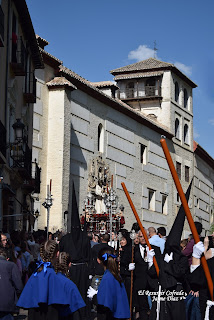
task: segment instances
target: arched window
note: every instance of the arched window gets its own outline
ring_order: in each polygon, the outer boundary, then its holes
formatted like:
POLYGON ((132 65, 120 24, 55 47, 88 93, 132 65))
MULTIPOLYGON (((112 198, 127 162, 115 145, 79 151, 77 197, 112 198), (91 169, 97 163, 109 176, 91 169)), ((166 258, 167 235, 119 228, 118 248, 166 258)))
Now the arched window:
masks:
POLYGON ((188 94, 186 89, 184 89, 184 108, 187 108, 188 106, 188 94))
POLYGON ((185 124, 184 127, 184 143, 189 144, 189 128, 187 124, 185 124))
POLYGON ((178 102, 179 102, 179 86, 176 80, 175 85, 175 101, 178 102))
POLYGON ((103 153, 104 151, 104 130, 102 124, 99 124, 98 129, 98 151, 103 153))
POLYGON ((178 118, 176 118, 175 123, 175 137, 178 139, 180 139, 180 123, 178 118))
POLYGON ((126 97, 129 98, 133 98, 134 96, 134 82, 129 82, 126 87, 126 97))

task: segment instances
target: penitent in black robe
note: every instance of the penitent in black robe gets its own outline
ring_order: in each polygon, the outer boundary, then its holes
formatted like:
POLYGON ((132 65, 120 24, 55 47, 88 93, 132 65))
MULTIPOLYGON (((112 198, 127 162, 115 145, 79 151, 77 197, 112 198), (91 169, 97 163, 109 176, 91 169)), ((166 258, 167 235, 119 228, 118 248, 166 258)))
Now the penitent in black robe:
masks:
MULTIPOLYGON (((202 265, 199 266, 199 267, 195 269, 195 271, 190 274, 189 273, 188 279, 190 283, 191 287, 191 289, 195 291, 199 291, 199 301, 202 319, 204 319, 206 308, 206 304, 207 300, 211 300, 207 282, 204 271, 202 265)), ((213 283, 214 281, 214 257, 208 260, 207 261, 213 283)), ((214 319, 214 307, 211 307, 209 315, 209 319, 214 319)), ((214 295, 214 290, 213 293, 214 295)))
MULTIPOLYGON (((75 192, 74 183, 73 184, 72 200, 71 221, 71 232, 62 237, 60 244, 60 252, 66 252, 70 255, 72 263, 70 270, 70 278, 76 285, 86 305, 88 304, 87 294, 87 290, 89 286, 89 272, 88 267, 90 260, 90 241, 87 235, 86 224, 82 232, 81 228, 77 203, 75 192)), ((81 308, 81 315, 82 319, 87 318, 88 308, 81 308)))

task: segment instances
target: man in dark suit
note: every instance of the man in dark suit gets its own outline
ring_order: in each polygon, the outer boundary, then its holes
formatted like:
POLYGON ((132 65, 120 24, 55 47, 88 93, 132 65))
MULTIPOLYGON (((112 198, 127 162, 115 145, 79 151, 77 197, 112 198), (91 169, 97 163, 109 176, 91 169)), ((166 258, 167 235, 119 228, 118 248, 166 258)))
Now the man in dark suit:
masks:
POLYGON ((101 243, 100 243, 96 245, 91 248, 91 260, 90 264, 89 269, 90 278, 92 278, 91 286, 94 287, 96 279, 98 279, 99 284, 101 280, 104 273, 104 269, 102 265, 97 262, 97 260, 98 254, 100 250, 106 247, 114 253, 114 249, 110 246, 108 244, 110 236, 106 233, 107 234, 101 235, 101 243))
POLYGON ((11 313, 15 312, 17 300, 17 294, 21 293, 22 287, 22 283, 20 273, 16 264, 7 260, 7 252, 5 248, 0 247, 0 318, 7 317, 13 319, 11 313))
MULTIPOLYGON (((143 235, 141 231, 138 231, 139 244, 135 245, 134 258, 135 265, 134 276, 134 303, 139 311, 140 320, 145 320, 149 318, 149 313, 148 292, 145 291, 151 291, 156 284, 157 283, 153 284, 153 280, 148 276, 148 262, 147 257, 146 242, 143 235)), ((155 251, 156 258, 159 260, 161 256, 160 248, 155 246, 151 246, 155 251)))

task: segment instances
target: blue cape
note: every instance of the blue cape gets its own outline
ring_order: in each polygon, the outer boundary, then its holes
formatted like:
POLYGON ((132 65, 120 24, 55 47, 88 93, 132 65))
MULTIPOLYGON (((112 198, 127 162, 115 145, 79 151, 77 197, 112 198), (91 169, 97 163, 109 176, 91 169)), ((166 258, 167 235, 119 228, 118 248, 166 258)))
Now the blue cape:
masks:
POLYGON ((38 308, 40 303, 44 303, 49 305, 56 304, 63 305, 68 307, 71 313, 85 306, 85 304, 77 288, 73 282, 61 274, 56 274, 53 268, 49 267, 45 270, 47 271, 42 270, 42 271, 32 275, 29 279, 23 290, 21 295, 17 303, 17 306, 27 309, 32 308, 38 308))
POLYGON ((106 307, 110 309, 112 313, 114 318, 126 318, 124 319, 130 318, 130 312, 128 300, 126 291, 123 282, 120 286, 120 284, 114 277, 111 272, 107 269, 104 274, 98 289, 97 298, 98 304, 106 307))

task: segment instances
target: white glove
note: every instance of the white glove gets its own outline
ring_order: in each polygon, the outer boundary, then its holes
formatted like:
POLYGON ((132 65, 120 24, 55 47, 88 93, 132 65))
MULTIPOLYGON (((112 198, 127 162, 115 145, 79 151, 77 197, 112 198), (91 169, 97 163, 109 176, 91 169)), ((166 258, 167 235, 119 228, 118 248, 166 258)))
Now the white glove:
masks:
POLYGON ((90 280, 94 277, 92 275, 89 275, 89 280, 90 280))
POLYGON ((169 261, 173 260, 173 252, 171 252, 170 255, 167 253, 165 254, 164 261, 168 263, 169 263, 169 261))
POLYGON ((129 263, 129 269, 127 270, 131 271, 135 270, 135 263, 129 263))
POLYGON ((205 250, 204 245, 200 240, 198 243, 193 246, 193 252, 192 256, 198 259, 200 259, 200 258, 202 254, 205 250))
POLYGON ((98 290, 93 289, 90 285, 87 291, 87 297, 90 299, 92 299, 94 295, 96 295, 98 291, 98 290))
POLYGON ((147 252, 147 261, 149 262, 153 262, 153 258, 155 255, 154 249, 149 250, 149 249, 148 245, 146 248, 147 252))

